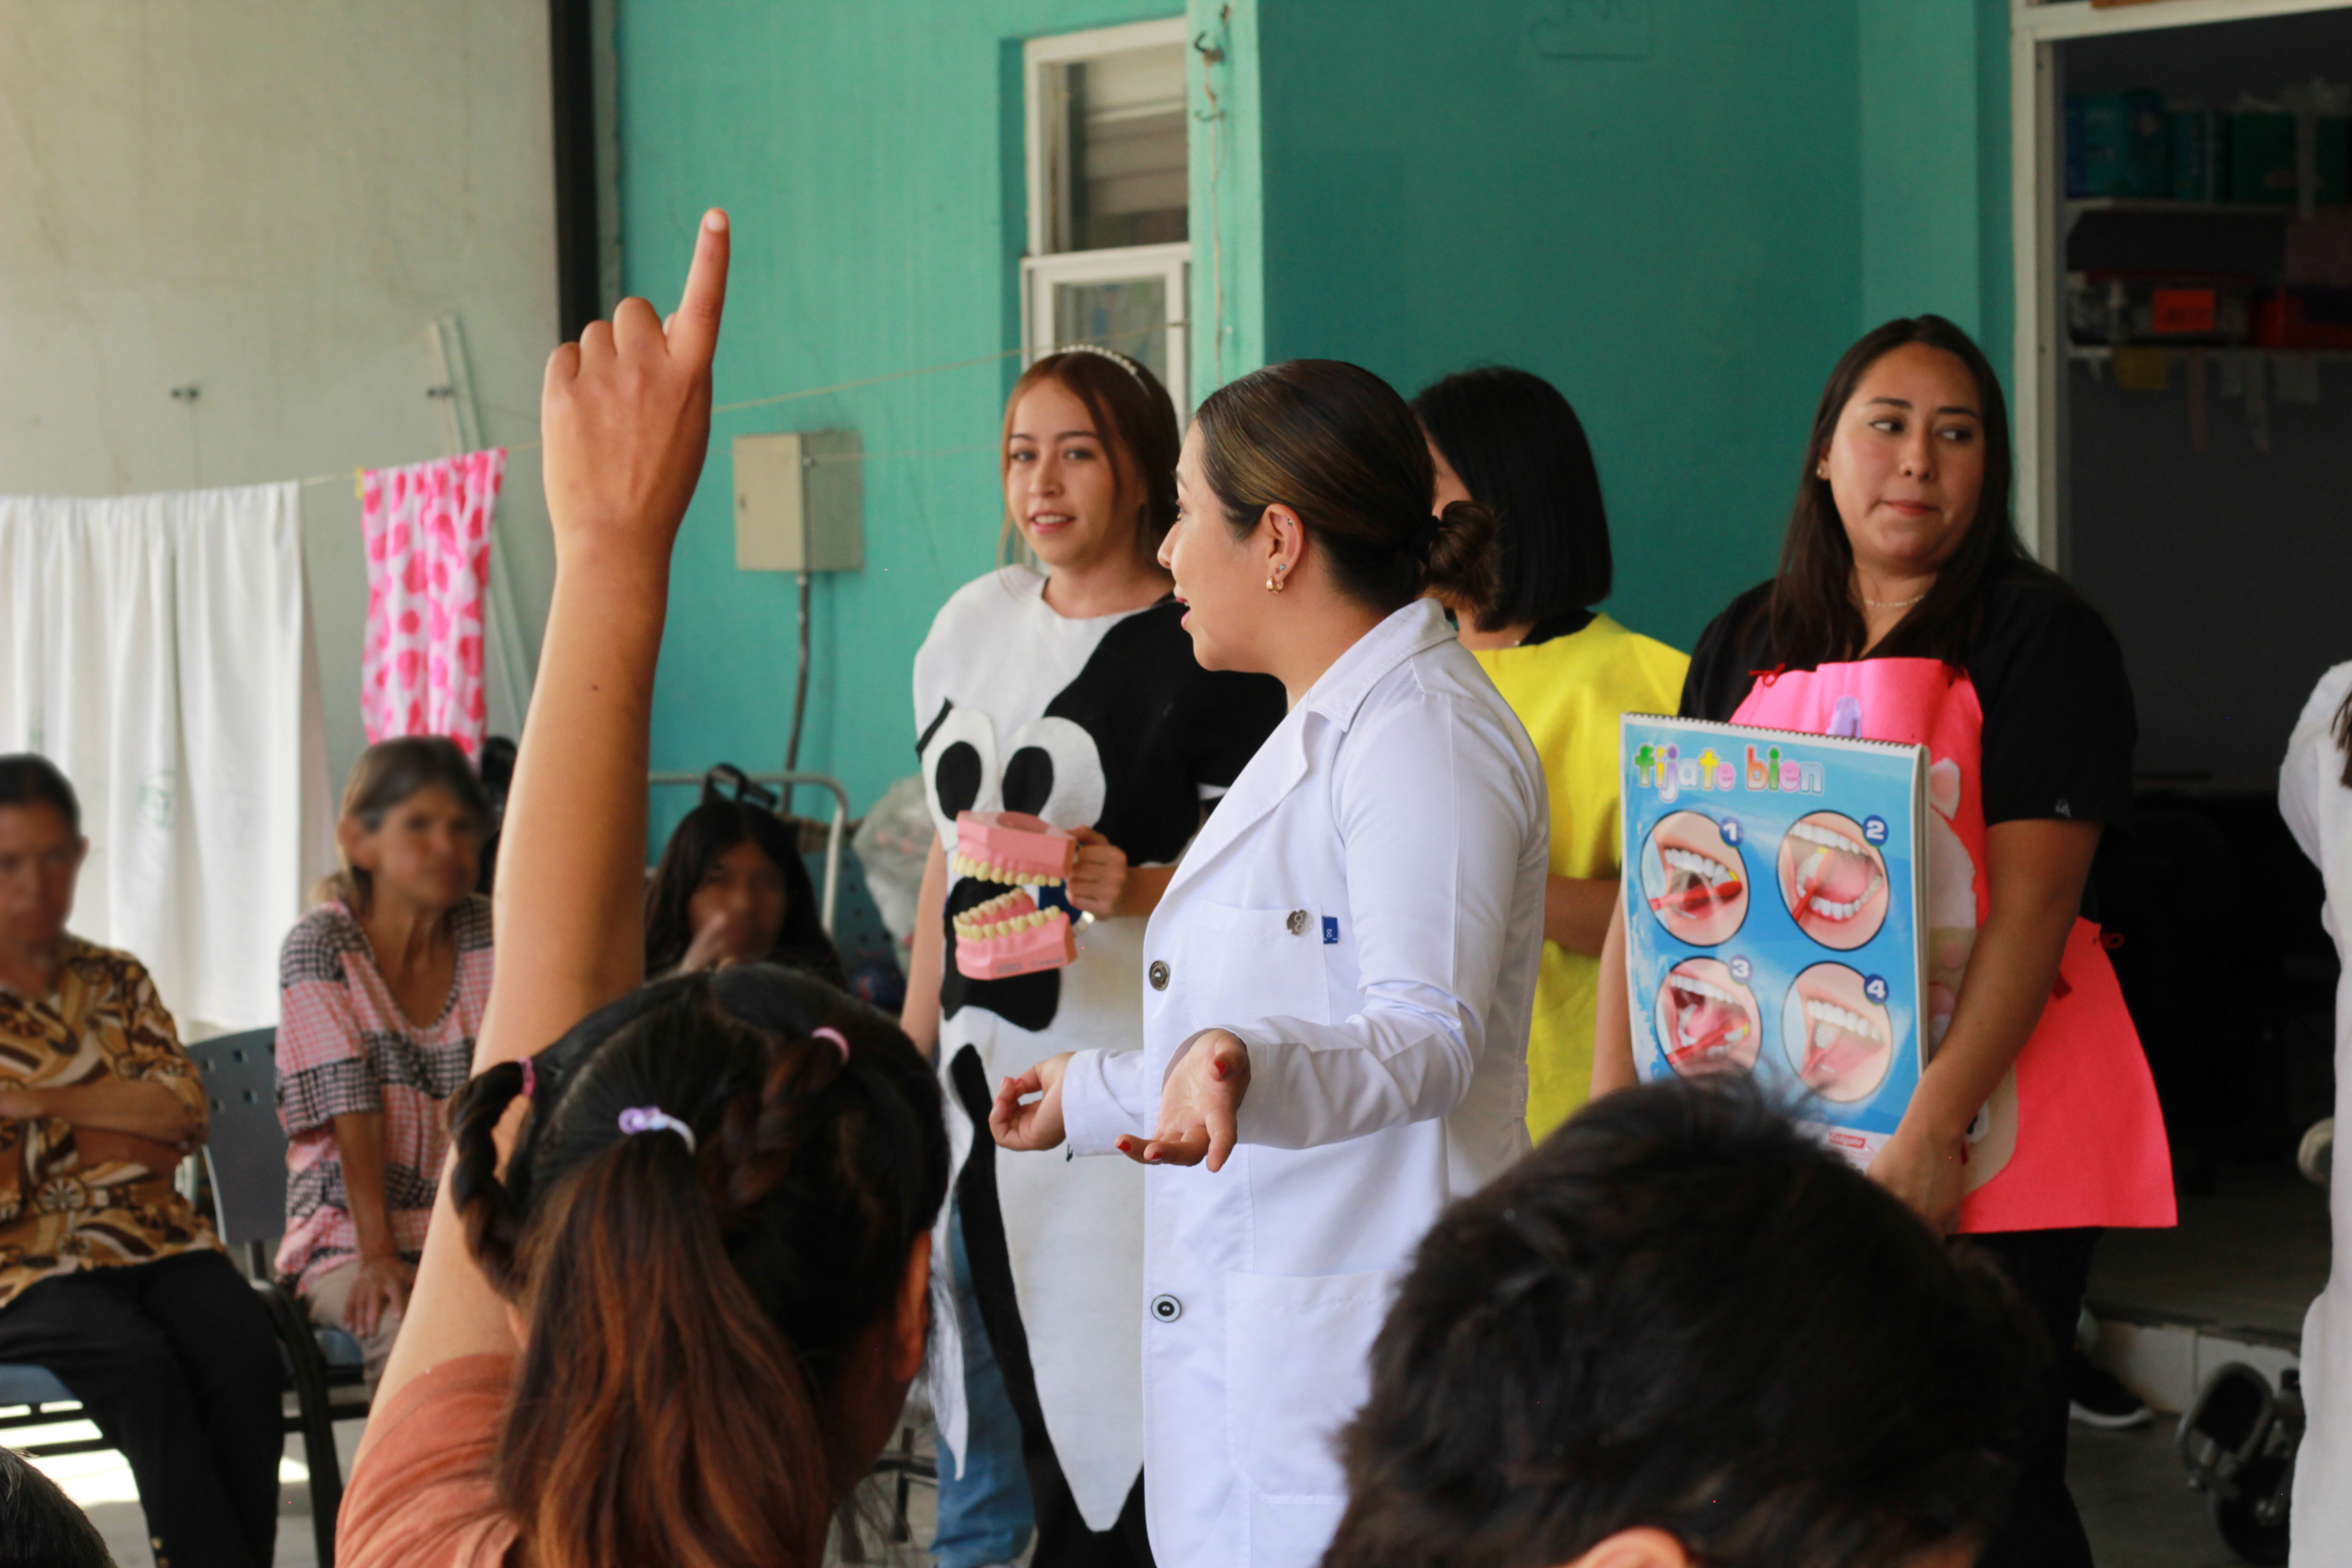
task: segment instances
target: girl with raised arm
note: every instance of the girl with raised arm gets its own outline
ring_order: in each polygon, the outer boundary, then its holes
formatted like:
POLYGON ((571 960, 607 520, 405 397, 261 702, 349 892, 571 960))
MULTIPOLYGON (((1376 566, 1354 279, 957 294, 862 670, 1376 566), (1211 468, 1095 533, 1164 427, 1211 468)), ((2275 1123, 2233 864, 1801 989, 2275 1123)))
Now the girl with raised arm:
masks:
POLYGON ((471 1080, 452 1107, 456 1154, 341 1515, 341 1561, 352 1566, 531 1563, 536 1568, 818 1564, 828 1519, 890 1434, 924 1351, 930 1227, 945 1191, 947 1152, 934 1077, 892 1022, 803 974, 752 963, 639 989, 649 706, 674 536, 703 462, 727 254, 725 216, 706 216, 682 303, 667 327, 635 298, 551 361, 543 401, 547 487, 559 563, 542 661, 509 807, 496 908, 500 960, 471 1080))

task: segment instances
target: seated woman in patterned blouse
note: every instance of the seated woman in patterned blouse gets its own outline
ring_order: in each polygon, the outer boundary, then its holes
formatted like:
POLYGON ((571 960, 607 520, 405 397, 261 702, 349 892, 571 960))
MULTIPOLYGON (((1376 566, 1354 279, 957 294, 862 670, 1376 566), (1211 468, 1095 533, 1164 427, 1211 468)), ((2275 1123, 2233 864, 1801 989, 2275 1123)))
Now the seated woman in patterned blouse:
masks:
POLYGON ((372 745, 352 766, 337 833, 342 868, 320 890, 325 900, 293 928, 281 949, 281 1020, 277 1038, 279 1116, 290 1138, 287 1229, 276 1264, 320 1321, 344 1329, 362 1343, 372 1389, 393 1346, 413 1282, 446 1146, 442 1103, 465 1082, 490 985, 492 949, 489 901, 475 893, 488 810, 478 779, 460 748, 442 737, 408 736, 372 745))
POLYGON ((265 1308, 230 1263, 207 1223, 174 1191, 170 1177, 182 1158, 205 1142, 209 1120, 203 1086, 144 968, 131 955, 94 946, 65 930, 87 847, 74 791, 55 766, 34 755, 0 756, 0 1362, 41 1364, 63 1382, 133 1470, 157 1562, 176 1568, 268 1565, 274 1551, 282 1427, 280 1357, 265 1308))

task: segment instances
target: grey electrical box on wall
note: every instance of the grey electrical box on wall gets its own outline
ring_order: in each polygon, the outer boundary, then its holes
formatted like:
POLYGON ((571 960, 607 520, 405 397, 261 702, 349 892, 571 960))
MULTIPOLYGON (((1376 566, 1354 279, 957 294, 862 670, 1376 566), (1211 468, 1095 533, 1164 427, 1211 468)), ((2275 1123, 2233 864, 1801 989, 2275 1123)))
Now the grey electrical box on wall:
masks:
POLYGON ((738 436, 733 444, 737 564, 739 569, 796 572, 853 571, 862 568, 862 443, 855 429, 738 436))

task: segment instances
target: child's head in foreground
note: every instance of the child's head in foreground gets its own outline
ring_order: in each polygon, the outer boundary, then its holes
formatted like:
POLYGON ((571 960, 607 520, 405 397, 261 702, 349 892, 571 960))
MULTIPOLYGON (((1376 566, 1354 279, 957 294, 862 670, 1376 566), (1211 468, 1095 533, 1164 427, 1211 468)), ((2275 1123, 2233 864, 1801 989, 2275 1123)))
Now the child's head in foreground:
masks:
POLYGON ((1506 1176, 1450 1210, 1423 1244, 1372 1352, 1370 1398, 1343 1438, 1350 1501, 1325 1568, 1942 1568, 1968 1563, 2001 1519, 2019 1443, 2020 1401, 2041 1350, 2035 1327, 1986 1259, 1948 1247, 1896 1199, 1778 1118, 1755 1093, 1670 1082, 1614 1095, 1577 1115, 1506 1176))

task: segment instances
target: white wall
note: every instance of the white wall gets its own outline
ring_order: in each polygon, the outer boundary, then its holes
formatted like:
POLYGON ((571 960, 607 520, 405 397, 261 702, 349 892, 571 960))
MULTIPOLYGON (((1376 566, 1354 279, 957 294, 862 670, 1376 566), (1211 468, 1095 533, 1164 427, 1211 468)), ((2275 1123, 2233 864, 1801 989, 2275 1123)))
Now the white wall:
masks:
MULTIPOLYGON (((335 475, 302 493, 334 788, 362 743, 356 697, 365 588, 352 468, 418 461, 451 449, 425 329, 436 314, 461 315, 488 441, 510 445, 534 440, 541 371, 558 328, 545 0, 0 0, 0 493, 114 494, 335 475)), ((511 458, 500 521, 528 647, 536 649, 551 570, 537 450, 511 458)))

